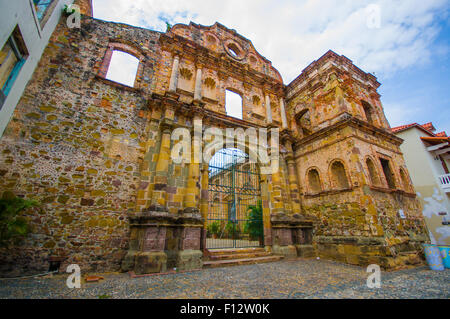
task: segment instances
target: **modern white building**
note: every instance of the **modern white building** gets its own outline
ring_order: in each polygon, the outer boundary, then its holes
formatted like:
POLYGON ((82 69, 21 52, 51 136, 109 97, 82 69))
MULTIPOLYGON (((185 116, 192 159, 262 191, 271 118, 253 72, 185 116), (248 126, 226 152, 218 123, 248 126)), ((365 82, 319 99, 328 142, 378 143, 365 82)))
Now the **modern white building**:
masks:
POLYGON ((70 5, 74 0, 0 0, 0 113, 0 137, 1 137, 27 84, 30 79, 53 32, 62 14, 65 5, 70 5))
POLYGON ((406 164, 419 199, 423 206, 423 214, 433 242, 439 245, 450 245, 450 176, 449 172, 450 164, 450 139, 445 132, 437 133, 432 123, 421 125, 414 123, 408 125, 392 128, 393 133, 404 140, 401 149, 404 155, 406 164))

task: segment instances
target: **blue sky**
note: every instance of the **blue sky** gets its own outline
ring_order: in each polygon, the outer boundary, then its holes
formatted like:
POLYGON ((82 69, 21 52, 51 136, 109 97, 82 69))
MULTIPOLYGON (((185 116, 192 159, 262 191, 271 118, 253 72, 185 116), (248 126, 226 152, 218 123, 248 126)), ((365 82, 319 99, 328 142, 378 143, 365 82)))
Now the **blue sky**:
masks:
POLYGON ((165 31, 165 20, 172 24, 193 22, 205 25, 212 25, 217 21, 250 39, 259 53, 269 59, 282 75, 285 85, 293 80, 305 67, 325 53, 329 49, 346 56, 364 71, 374 73, 382 85, 379 90, 388 120, 394 126, 415 122, 424 123, 432 121, 439 131, 446 130, 450 135, 450 104, 448 91, 450 87, 450 26, 449 22, 450 0, 351 0, 220 0, 163 0, 93 0, 95 17, 103 20, 126 23, 159 31, 165 31))

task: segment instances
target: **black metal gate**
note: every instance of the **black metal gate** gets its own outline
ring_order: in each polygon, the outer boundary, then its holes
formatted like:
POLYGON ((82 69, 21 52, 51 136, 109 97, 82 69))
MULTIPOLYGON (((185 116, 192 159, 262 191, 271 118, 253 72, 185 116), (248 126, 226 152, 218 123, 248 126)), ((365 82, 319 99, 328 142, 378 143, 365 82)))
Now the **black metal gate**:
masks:
POLYGON ((250 163, 248 155, 237 149, 222 149, 214 155, 209 164, 209 205, 207 225, 207 249, 214 249, 257 247, 262 246, 263 240, 263 223, 260 184, 260 176, 256 163, 250 163))

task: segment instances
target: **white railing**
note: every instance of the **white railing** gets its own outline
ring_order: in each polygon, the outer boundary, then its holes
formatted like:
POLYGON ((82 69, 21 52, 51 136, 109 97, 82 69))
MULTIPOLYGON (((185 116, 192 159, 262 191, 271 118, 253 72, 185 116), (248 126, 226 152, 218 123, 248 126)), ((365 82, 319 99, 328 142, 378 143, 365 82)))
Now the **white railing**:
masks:
POLYGON ((447 175, 443 175, 439 176, 439 179, 442 189, 447 192, 450 192, 450 174, 445 174, 447 175))

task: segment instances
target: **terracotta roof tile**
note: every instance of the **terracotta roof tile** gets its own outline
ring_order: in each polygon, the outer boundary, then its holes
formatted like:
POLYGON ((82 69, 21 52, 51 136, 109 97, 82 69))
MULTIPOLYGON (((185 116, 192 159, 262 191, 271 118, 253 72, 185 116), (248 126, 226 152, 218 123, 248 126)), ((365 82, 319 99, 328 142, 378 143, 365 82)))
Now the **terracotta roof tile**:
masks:
POLYGON ((413 124, 409 124, 396 127, 392 128, 391 129, 392 132, 395 133, 403 130, 413 126, 415 125, 419 125, 416 123, 411 123, 413 124))
POLYGON ((433 122, 430 122, 428 123, 422 125, 420 125, 424 128, 428 130, 432 131, 436 130, 432 123, 433 122))
MULTIPOLYGON (((431 121, 428 123, 421 125, 417 124, 419 123, 413 123, 396 127, 390 129, 392 133, 397 133, 404 130, 414 126, 426 131, 428 133, 433 136, 438 136, 438 135, 433 133, 434 130, 436 130, 431 121)), ((445 132, 442 132, 438 134, 440 134, 444 133, 445 135, 445 132)))

